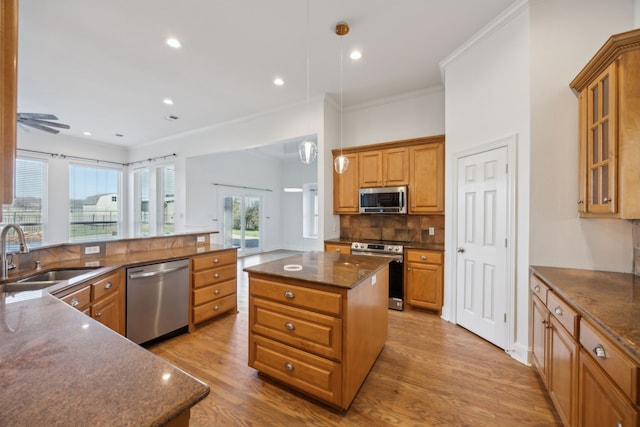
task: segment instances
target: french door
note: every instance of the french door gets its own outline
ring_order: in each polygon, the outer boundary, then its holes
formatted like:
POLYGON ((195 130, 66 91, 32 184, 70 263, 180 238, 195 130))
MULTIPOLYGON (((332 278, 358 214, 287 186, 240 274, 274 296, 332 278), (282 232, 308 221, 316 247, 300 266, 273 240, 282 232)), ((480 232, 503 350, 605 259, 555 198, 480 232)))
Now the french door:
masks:
POLYGON ((223 196, 223 242, 225 246, 235 247, 239 248, 239 254, 244 254, 262 251, 261 236, 262 196, 253 195, 229 194, 223 196))

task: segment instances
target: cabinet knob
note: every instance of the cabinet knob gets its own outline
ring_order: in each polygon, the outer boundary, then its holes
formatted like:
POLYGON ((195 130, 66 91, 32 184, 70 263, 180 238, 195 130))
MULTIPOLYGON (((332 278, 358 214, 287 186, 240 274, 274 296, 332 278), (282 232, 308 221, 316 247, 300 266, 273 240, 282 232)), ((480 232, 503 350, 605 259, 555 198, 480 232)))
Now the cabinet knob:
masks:
POLYGON ((78 306, 80 302, 79 301, 77 298, 73 298, 70 303, 71 306, 74 307, 78 306))
POLYGON ((341 248, 337 248, 336 247, 335 252, 341 252, 341 248))
POLYGON ((424 261, 428 260, 427 259, 427 256, 425 255, 423 255, 419 258, 424 261))
POLYGON ((291 299, 295 297, 295 296, 294 292, 290 290, 287 290, 284 292, 284 296, 291 299))
POLYGON ((219 258, 214 258, 213 261, 214 265, 216 263, 218 263, 220 262, 219 258))
POLYGON ((579 205, 584 204, 584 201, 582 200, 578 200, 577 203, 579 205))
POLYGON ((213 311, 218 311, 220 310, 220 306, 219 305, 215 305, 213 309, 215 310, 213 311))
POLYGON ((563 310, 559 306, 554 309, 554 313, 559 316, 563 315, 563 310))
POLYGON ((602 345, 600 344, 598 344, 593 350, 593 351, 597 358, 606 359, 606 353, 602 345))
POLYGON ((537 292, 535 293, 540 292, 540 286, 538 285, 537 284, 534 288, 534 291, 537 292))
POLYGON ((461 247, 457 249, 457 252, 460 253, 464 253, 465 251, 465 249, 461 247))
POLYGON ((411 271, 411 267, 410 269, 408 266, 407 271, 411 271))
POLYGON ((284 364, 284 368, 288 371, 293 372, 294 370, 294 366, 291 362, 287 362, 284 364))
POLYGON ((216 272, 213 277, 215 278, 213 279, 217 279, 220 278, 220 273, 216 272))
POLYGON ((291 322, 287 321, 284 325, 286 329, 291 331, 295 330, 295 325, 291 322))
POLYGON ((603 197, 602 203, 605 204, 610 203, 611 200, 609 198, 605 197, 604 199, 603 197))
POLYGON ((220 289, 215 289, 214 292, 215 295, 221 294, 219 293, 221 292, 220 289))
POLYGON ((104 287, 104 289, 109 289, 113 286, 112 282, 107 282, 104 287))
POLYGON ((103 313, 99 312, 95 314, 95 318, 99 318, 103 315, 101 314, 103 313))

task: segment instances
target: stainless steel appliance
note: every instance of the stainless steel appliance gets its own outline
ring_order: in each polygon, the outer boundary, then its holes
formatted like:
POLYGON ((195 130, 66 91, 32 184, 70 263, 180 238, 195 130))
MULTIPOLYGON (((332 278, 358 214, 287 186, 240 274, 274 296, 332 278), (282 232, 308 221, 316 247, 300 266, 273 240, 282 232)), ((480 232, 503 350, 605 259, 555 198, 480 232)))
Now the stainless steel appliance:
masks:
POLYGON ((359 212, 365 214, 381 213, 385 214, 403 214, 407 213, 407 186, 398 186, 396 187, 386 187, 364 188, 360 188, 359 193, 359 212))
POLYGON ((127 268, 127 280, 126 337, 136 343, 141 344, 176 331, 188 327, 189 285, 189 259, 180 260, 127 268))
POLYGON ((404 306, 404 291, 403 274, 404 270, 403 261, 403 246, 399 244, 371 243, 357 242, 353 242, 351 246, 351 253, 355 255, 370 255, 391 257, 392 261, 389 265, 389 308, 396 310, 403 310, 404 306))

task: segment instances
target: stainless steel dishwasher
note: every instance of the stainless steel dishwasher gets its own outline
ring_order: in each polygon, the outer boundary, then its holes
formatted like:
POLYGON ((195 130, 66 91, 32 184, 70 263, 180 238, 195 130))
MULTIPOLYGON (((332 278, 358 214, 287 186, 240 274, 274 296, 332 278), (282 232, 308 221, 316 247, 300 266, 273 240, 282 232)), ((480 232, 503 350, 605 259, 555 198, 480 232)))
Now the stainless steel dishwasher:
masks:
POLYGON ((189 259, 180 260, 127 268, 126 337, 136 343, 141 344, 188 326, 189 282, 189 259))

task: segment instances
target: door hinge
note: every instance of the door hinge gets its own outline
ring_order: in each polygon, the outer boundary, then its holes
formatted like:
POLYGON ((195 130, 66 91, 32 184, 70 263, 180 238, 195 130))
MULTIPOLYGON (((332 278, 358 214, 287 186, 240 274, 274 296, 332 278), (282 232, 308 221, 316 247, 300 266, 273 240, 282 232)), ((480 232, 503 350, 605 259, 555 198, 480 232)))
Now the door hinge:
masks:
POLYGON ((504 243, 504 247, 507 248, 508 248, 508 240, 509 239, 505 238, 504 243))
POLYGON ((503 319, 504 317, 504 323, 508 322, 507 321, 507 313, 504 313, 503 319))

